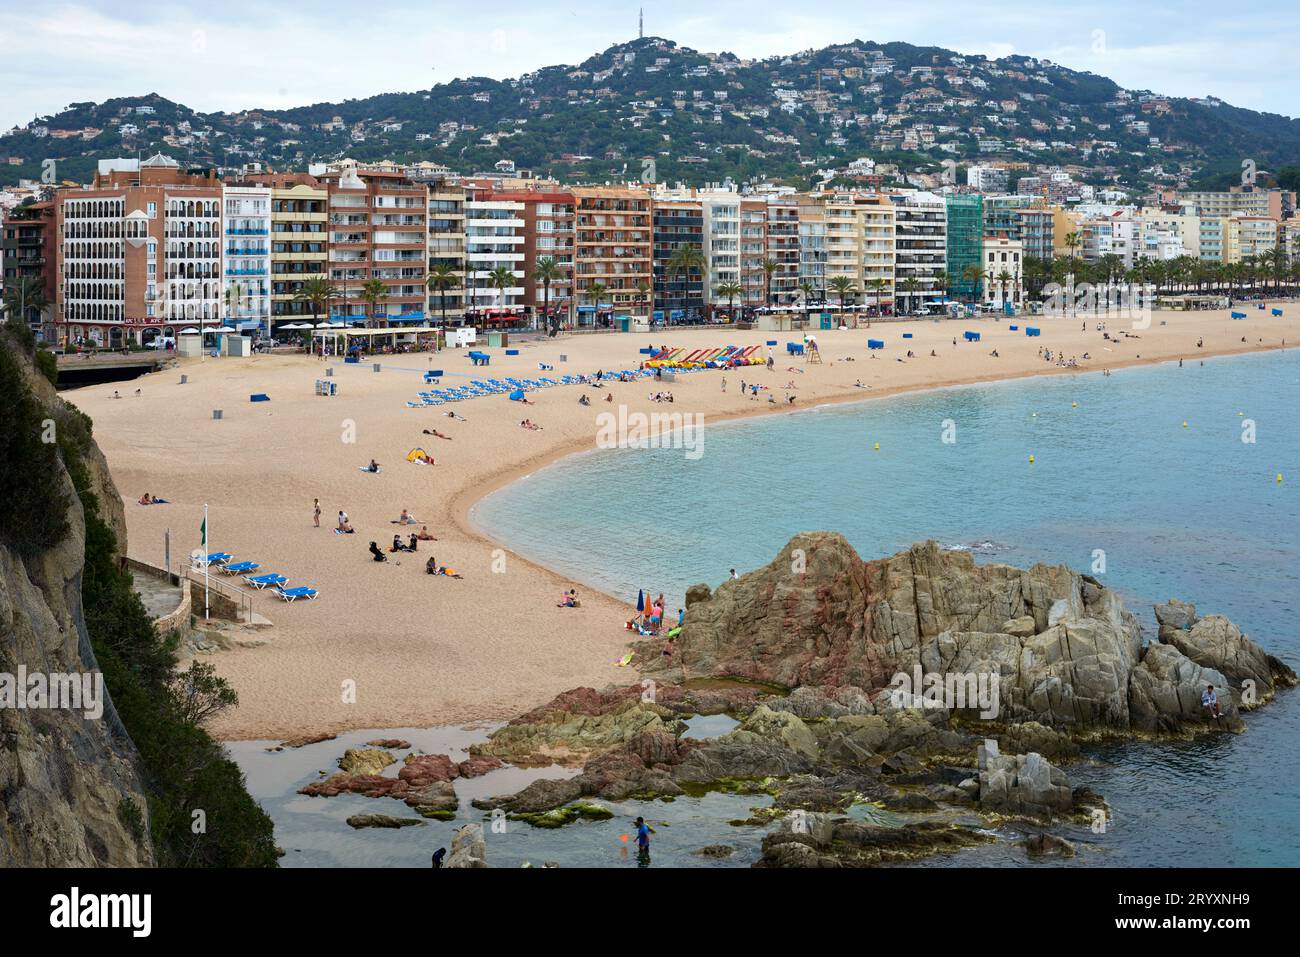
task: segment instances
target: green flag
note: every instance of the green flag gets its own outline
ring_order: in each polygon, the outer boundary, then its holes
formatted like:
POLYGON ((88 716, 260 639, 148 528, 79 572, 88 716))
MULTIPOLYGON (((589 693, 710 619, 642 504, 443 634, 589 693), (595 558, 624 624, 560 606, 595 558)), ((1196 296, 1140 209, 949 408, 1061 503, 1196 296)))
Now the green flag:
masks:
POLYGON ((201 532, 201 545, 206 547, 207 543, 207 538, 206 515, 201 524, 200 530, 201 532))

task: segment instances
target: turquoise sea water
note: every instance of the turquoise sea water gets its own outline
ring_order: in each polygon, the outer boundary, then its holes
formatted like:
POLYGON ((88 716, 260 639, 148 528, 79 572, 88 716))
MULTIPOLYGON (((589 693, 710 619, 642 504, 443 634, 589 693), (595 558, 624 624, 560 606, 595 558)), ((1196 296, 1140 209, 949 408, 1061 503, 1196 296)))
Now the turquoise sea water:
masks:
MULTIPOLYGON (((702 456, 690 460, 680 448, 595 451, 565 459, 489 497, 473 509, 473 520, 491 536, 575 579, 634 601, 638 587, 668 594, 672 614, 687 586, 766 564, 795 532, 825 528, 842 532, 864 556, 886 555, 924 538, 972 550, 980 561, 1065 563, 1088 572, 1104 554, 1105 570, 1096 573, 1151 626, 1151 603, 1173 597, 1194 601, 1202 613, 1225 613, 1271 652, 1300 667, 1300 356, 1295 351, 1130 370, 948 389, 707 427, 702 456), (1253 424, 1255 442, 1241 441, 1253 424)), ((1300 865, 1300 693, 1289 693, 1249 718, 1248 734, 1175 745, 1111 747, 1094 752, 1095 763, 1071 768, 1072 779, 1103 792, 1116 811, 1109 833, 1077 835, 1091 846, 1075 863, 1107 865, 1300 865)), ((1024 863, 997 846, 930 863, 1024 863)))

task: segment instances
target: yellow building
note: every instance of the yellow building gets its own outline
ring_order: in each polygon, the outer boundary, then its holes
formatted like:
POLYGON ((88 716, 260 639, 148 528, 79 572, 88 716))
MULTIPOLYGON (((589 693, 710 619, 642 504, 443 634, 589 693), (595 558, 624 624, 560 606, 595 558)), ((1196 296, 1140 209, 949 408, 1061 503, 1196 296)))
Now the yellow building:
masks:
POLYGON ((857 301, 884 308, 892 306, 895 296, 895 208, 888 198, 877 194, 841 193, 810 193, 800 198, 800 220, 824 233, 824 286, 820 287, 830 299, 839 299, 831 285, 837 277, 848 277, 852 282, 853 294, 845 297, 846 302, 857 301))

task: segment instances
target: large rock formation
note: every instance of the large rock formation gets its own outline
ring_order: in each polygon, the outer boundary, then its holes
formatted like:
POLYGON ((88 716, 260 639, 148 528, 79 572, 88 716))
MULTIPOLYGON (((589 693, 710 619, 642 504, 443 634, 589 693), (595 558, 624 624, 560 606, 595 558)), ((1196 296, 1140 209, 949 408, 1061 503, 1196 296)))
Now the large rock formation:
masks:
MULTIPOLYGON (((722 676, 786 686, 856 686, 874 697, 900 674, 948 677, 997 675, 997 715, 980 714, 1002 725, 1033 721, 1075 737, 1138 732, 1173 733, 1217 724, 1199 705, 1206 684, 1216 686, 1225 714, 1217 726, 1240 730, 1237 706, 1267 700, 1278 684, 1295 683, 1290 669, 1255 646, 1223 617, 1197 618, 1183 606, 1165 606, 1160 644, 1144 647, 1139 623, 1110 589, 1065 567, 1037 565, 1025 571, 1004 565, 977 565, 968 553, 944 551, 931 541, 879 560, 863 561, 841 535, 821 532, 795 536, 772 563, 696 599, 671 655, 644 655, 643 669, 684 679, 722 676)), ((972 719, 981 707, 965 707, 961 716, 972 719)))
MULTIPOLYGON (((95 719, 65 708, 18 709, 11 706, 0 708, 0 866, 132 866, 153 864, 153 852, 148 833, 148 807, 138 771, 138 757, 104 689, 104 715, 95 719)), ((86 527, 84 515, 68 472, 61 464, 47 479, 66 490, 68 532, 56 546, 26 560, 0 544, 0 672, 15 679, 22 670, 28 675, 97 675, 98 668, 82 613, 81 592, 86 527)), ((83 460, 104 519, 116 529, 121 548, 126 544, 122 505, 101 453, 92 443, 83 460)), ((59 429, 70 416, 48 382, 27 365, 23 367, 28 386, 59 429)))

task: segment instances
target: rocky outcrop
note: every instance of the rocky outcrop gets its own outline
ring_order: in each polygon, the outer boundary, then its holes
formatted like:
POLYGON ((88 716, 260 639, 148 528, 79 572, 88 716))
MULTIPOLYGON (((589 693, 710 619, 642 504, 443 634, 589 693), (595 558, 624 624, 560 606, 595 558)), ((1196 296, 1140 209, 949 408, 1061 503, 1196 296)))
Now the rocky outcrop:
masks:
POLYGON ((795 536, 773 562, 696 599, 671 656, 646 656, 640 663, 649 674, 678 670, 683 679, 729 677, 799 689, 806 686, 857 687, 878 704, 881 690, 898 686, 899 676, 936 677, 970 693, 950 703, 956 719, 1002 727, 1033 722, 1073 739, 1138 732, 1175 733, 1216 728, 1241 730, 1235 712, 1244 692, 1252 704, 1269 699, 1278 685, 1295 681, 1290 669, 1265 654, 1220 615, 1197 620, 1194 607, 1173 603, 1162 608, 1161 642, 1144 647, 1139 623, 1110 589, 1063 566, 1037 565, 1025 571, 1004 565, 977 565, 968 553, 944 551, 931 541, 883 559, 863 561, 841 535, 819 532, 795 536), (1221 699, 1234 698, 1233 719, 1216 721, 1198 705, 1205 683, 1214 683, 1221 699), (996 703, 977 683, 996 684, 996 703))
POLYGON ((481 824, 471 823, 459 828, 454 835, 451 851, 443 865, 444 868, 488 868, 486 860, 486 843, 481 824))
POLYGON ((979 773, 979 805, 985 810, 1046 817, 1071 811, 1073 806, 1072 792, 1067 775, 1036 753, 1014 755, 994 755, 987 758, 979 773))
MULTIPOLYGON (((68 707, 17 708, 12 698, 0 710, 0 867, 150 866, 154 856, 149 834, 148 805, 140 777, 138 756, 104 688, 102 714, 90 717, 68 707)), ((83 617, 81 593, 86 531, 85 516, 67 470, 61 463, 48 480, 66 491, 68 531, 57 545, 26 559, 0 544, 0 673, 13 678, 7 693, 28 692, 28 686, 15 686, 20 675, 89 676, 93 684, 100 673, 83 617)), ((119 548, 126 544, 123 507, 100 450, 90 441, 81 458, 104 519, 117 531, 119 548)), ((58 428, 72 427, 75 416, 24 358, 18 364, 26 384, 58 428)))
POLYGON ((994 839, 984 832, 954 826, 941 822, 919 822, 900 827, 879 826, 855 820, 823 814, 809 814, 786 818, 778 829, 762 840, 762 859, 754 866, 768 868, 834 868, 875 866, 908 862, 937 853, 951 853, 966 847, 989 843, 994 839))

